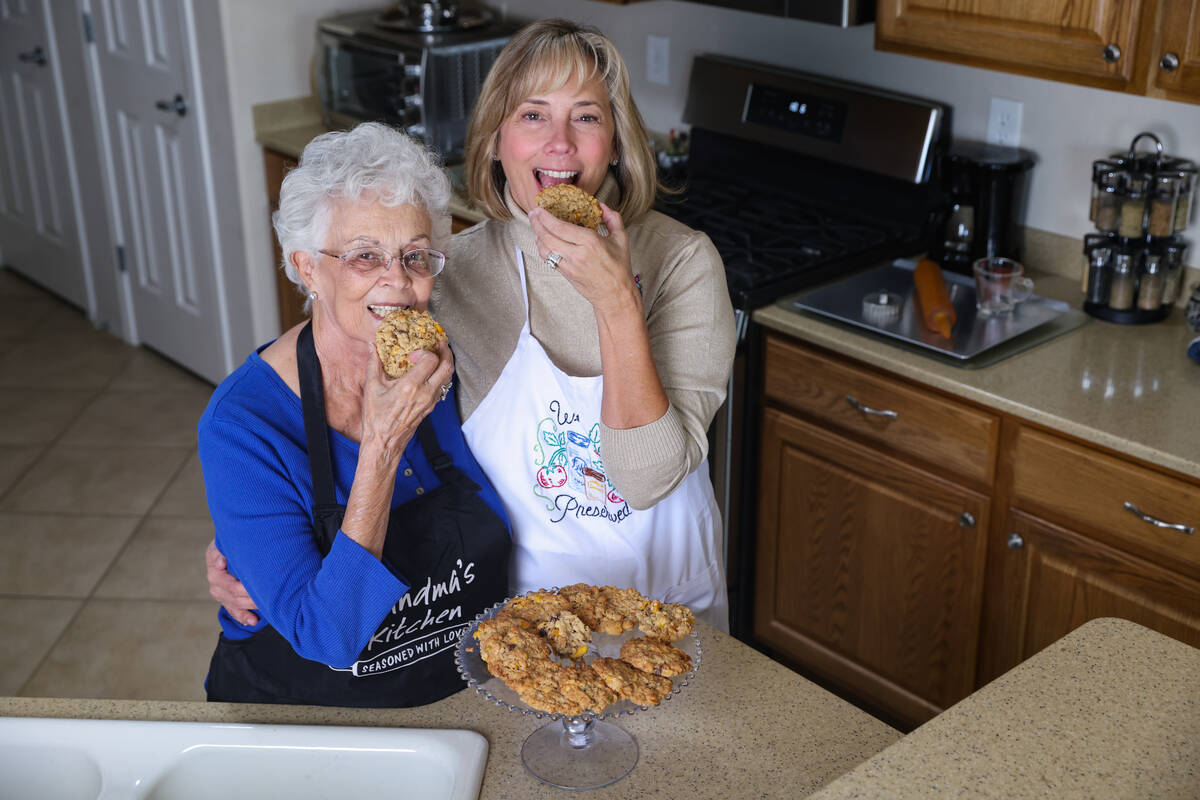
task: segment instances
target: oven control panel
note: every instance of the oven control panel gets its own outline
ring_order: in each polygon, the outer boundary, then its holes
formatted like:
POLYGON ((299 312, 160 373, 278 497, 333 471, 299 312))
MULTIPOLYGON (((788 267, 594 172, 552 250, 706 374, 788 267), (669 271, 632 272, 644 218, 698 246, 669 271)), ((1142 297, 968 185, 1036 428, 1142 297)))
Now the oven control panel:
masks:
POLYGON ((846 104, 828 99, 764 84, 755 83, 751 86, 745 112, 745 121, 779 129, 789 133, 805 135, 834 142, 841 142, 846 118, 846 104))

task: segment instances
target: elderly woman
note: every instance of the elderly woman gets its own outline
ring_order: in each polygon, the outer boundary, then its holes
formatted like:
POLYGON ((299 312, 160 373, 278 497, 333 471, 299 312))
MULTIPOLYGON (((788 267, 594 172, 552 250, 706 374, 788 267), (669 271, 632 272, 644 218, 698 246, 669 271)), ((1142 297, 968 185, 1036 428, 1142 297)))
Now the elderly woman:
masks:
POLYGON ((366 123, 351 131, 320 135, 305 148, 298 168, 286 176, 274 221, 288 276, 309 295, 312 318, 259 350, 218 386, 199 424, 199 450, 218 547, 256 602, 258 613, 251 628, 220 611, 222 631, 206 680, 210 700, 361 706, 409 706, 432 702, 463 687, 451 658, 453 647, 468 620, 506 595, 510 534, 502 504, 466 447, 451 394, 453 357, 444 343, 436 354, 418 350, 407 373, 393 380, 385 375, 373 348, 376 329, 393 308, 425 308, 446 258, 439 249, 449 235, 448 180, 425 148, 386 126, 366 123))
POLYGON ((733 315, 720 258, 709 238, 651 209, 657 189, 653 152, 630 90, 627 68, 610 41, 597 32, 562 20, 543 20, 518 32, 498 57, 482 89, 468 132, 466 170, 471 198, 490 218, 454 238, 455 276, 435 289, 433 305, 453 333, 461 387, 459 405, 469 446, 503 498, 514 528, 513 591, 578 582, 631 586, 659 599, 686 603, 716 625, 728 627, 718 515, 706 464, 707 428, 723 398, 735 345, 733 315), (606 234, 561 221, 537 206, 537 193, 559 183, 572 183, 600 199, 606 234))
MULTIPOLYGON (((543 20, 520 30, 501 52, 481 90, 468 134, 466 170, 470 198, 490 219, 453 237, 454 271, 435 288, 432 305, 452 337, 460 382, 459 409, 470 448, 504 500, 514 530, 510 582, 514 593, 581 582, 632 587, 660 600, 686 603, 713 625, 728 629, 719 518, 707 469, 707 429, 723 397, 735 347, 733 316, 720 257, 707 237, 651 209, 658 188, 654 160, 643 123, 630 92, 627 68, 611 42, 595 31, 564 20, 543 20), (543 187, 570 182, 601 200, 604 233, 563 222, 539 208, 536 198, 543 187)), ((254 604, 221 574, 219 553, 209 552, 212 595, 245 615, 254 604)))

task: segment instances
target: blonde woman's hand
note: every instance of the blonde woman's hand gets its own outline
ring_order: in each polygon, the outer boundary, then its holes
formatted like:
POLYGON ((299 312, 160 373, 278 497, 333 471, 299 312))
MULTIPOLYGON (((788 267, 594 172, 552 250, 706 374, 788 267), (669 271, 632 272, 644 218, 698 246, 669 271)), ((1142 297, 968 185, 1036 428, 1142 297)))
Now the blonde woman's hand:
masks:
POLYGON ((627 307, 631 300, 640 305, 640 298, 632 272, 628 236, 619 213, 601 202, 602 220, 610 234, 604 238, 596 232, 558 219, 543 209, 535 208, 527 214, 537 240, 540 256, 544 261, 552 252, 562 256, 556 267, 602 316, 627 307))
POLYGON ((406 374, 394 379, 388 377, 373 350, 369 360, 368 373, 362 395, 362 431, 361 446, 366 447, 381 447, 382 451, 398 459, 422 421, 443 398, 442 387, 450 384, 454 369, 453 356, 447 343, 441 342, 437 353, 419 350, 408 356, 414 364, 406 374))

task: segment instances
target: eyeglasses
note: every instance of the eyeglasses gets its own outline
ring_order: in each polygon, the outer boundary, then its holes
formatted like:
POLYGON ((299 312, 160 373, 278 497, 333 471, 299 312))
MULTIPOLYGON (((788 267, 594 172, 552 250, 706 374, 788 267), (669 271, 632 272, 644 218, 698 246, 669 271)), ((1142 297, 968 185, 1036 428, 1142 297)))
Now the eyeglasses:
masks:
POLYGON ((340 259, 348 268, 364 276, 376 275, 390 267, 394 258, 398 257, 406 272, 414 278, 431 278, 442 272, 445 262, 445 254, 439 251, 426 248, 413 249, 397 255, 381 248, 368 247, 350 250, 339 254, 319 249, 320 254, 340 259))

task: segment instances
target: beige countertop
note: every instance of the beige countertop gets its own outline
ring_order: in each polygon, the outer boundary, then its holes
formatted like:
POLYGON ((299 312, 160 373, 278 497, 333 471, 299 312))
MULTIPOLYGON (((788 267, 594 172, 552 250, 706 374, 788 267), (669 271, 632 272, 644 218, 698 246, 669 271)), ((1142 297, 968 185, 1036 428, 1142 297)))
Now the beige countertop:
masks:
MULTIPOLYGON (((691 798, 804 797, 899 740, 902 734, 727 635, 698 622, 697 628, 703 650, 701 665, 690 685, 660 707, 615 721, 639 742, 639 761, 632 773, 612 786, 589 793, 588 797, 619 798, 648 795, 691 798)), ((546 722, 504 709, 467 690, 422 708, 378 710, 208 703, 0 697, 0 715, 144 720, 449 728, 467 728, 483 734, 489 742, 489 755, 480 798, 564 798, 564 791, 541 784, 524 770, 519 752, 526 736, 546 722)))
POLYGON ((814 797, 823 800, 876 797, 893 799, 943 797, 1052 798, 1200 797, 1200 650, 1125 620, 1105 618, 1091 621, 923 725, 902 740, 824 788, 814 797))
MULTIPOLYGON (((1165 322, 1140 326, 1120 325, 1092 319, 1079 328, 992 365, 978 369, 963 369, 893 344, 886 337, 789 310, 790 296, 770 307, 756 311, 753 318, 760 324, 904 377, 1138 459, 1200 479, 1200 365, 1186 358, 1187 342, 1196 335, 1186 326, 1182 309, 1175 309, 1165 322)), ((1036 285, 1038 294, 1067 302, 1075 309, 1082 307, 1078 280, 1052 275, 1038 275, 1036 285)))

